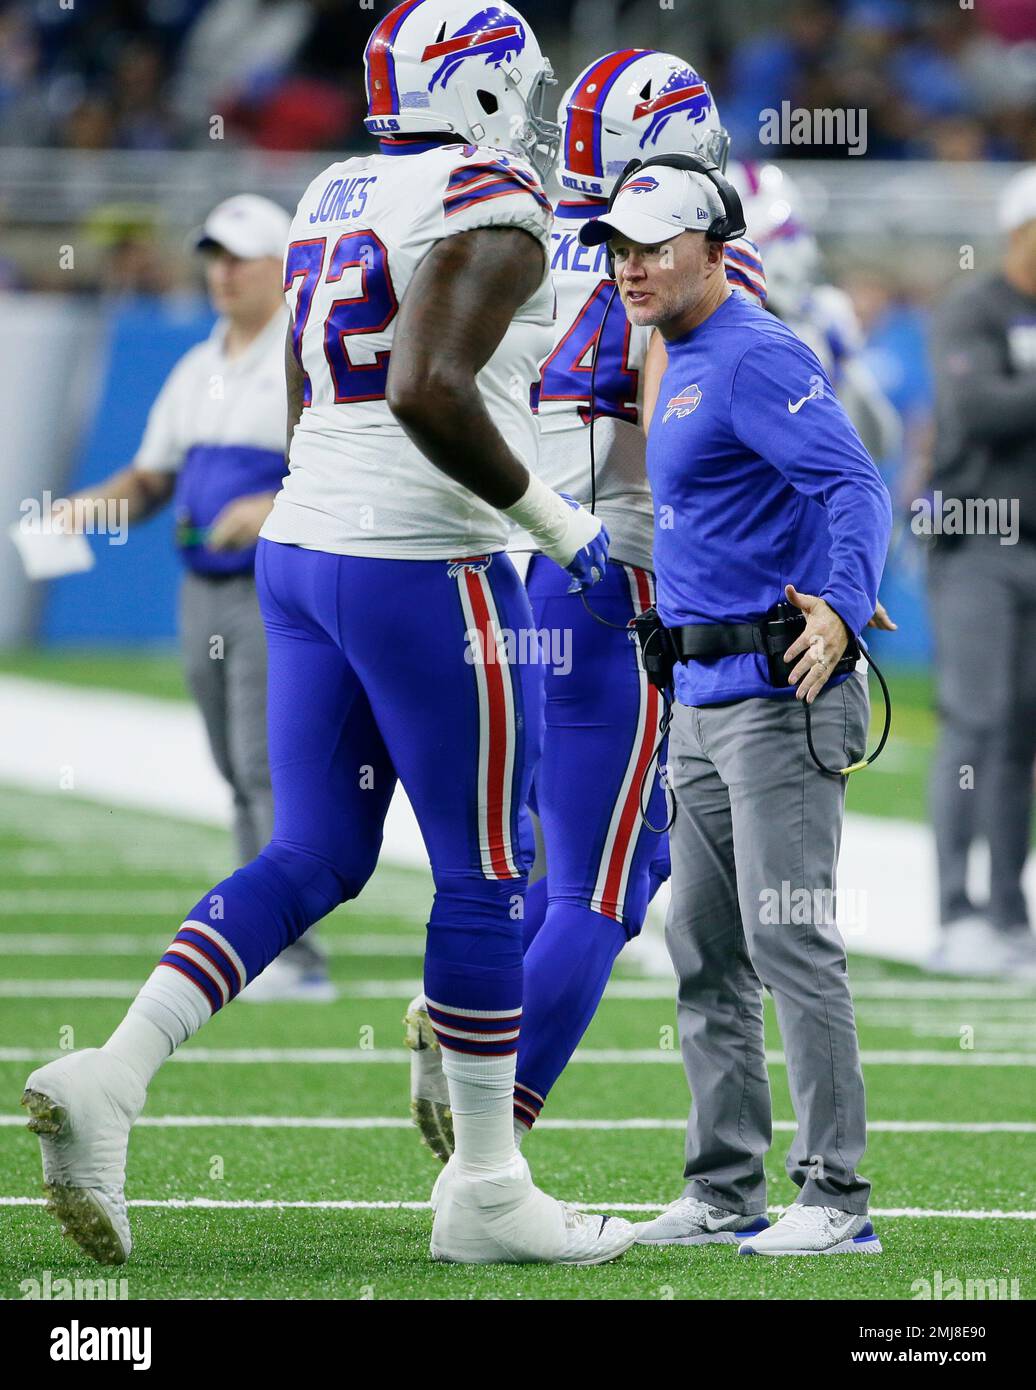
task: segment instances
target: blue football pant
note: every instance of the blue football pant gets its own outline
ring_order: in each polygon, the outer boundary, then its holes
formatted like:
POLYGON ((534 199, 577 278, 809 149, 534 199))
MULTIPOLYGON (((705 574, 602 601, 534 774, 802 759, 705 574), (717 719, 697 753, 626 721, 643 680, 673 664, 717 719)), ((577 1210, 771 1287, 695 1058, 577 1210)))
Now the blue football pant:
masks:
POLYGON ((429 856, 436 891, 428 925, 425 982, 428 999, 445 1005, 447 1014, 433 1020, 455 1050, 486 1056, 512 1053, 522 990, 521 904, 534 845, 525 802, 540 749, 543 669, 534 660, 515 665, 491 636, 491 629, 528 633, 532 625, 527 594, 505 554, 475 557, 469 562, 390 560, 343 556, 261 541, 256 572, 269 650, 269 751, 275 810, 274 837, 256 858, 206 895, 189 916, 180 953, 175 941, 163 961, 191 977, 216 1009, 313 923, 361 891, 377 863, 387 811, 398 775, 411 799, 429 856))
POLYGON ((654 577, 646 570, 611 561, 601 582, 584 596, 568 594, 568 575, 540 554, 530 563, 527 584, 535 622, 546 649, 544 754, 535 773, 533 803, 539 815, 546 852, 547 875, 526 896, 524 1012, 518 1059, 515 1112, 522 1124, 531 1125, 594 1015, 621 947, 641 930, 649 898, 668 874, 668 837, 650 832, 639 813, 643 795, 650 824, 662 827, 667 813, 664 792, 654 767, 662 708, 661 695, 646 679, 628 626, 633 616, 654 604, 654 577))

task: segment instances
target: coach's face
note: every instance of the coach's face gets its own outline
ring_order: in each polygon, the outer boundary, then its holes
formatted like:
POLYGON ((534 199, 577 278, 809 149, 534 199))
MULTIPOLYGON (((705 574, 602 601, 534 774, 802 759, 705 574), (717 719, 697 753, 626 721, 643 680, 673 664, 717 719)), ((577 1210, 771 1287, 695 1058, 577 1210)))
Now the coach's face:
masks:
POLYGON ((275 256, 246 259, 234 255, 222 247, 213 247, 205 252, 205 269, 208 292, 214 309, 221 315, 249 320, 270 312, 270 304, 278 299, 281 293, 281 263, 275 256))
POLYGON ((660 327, 678 321, 695 308, 714 286, 715 276, 724 277, 722 243, 708 240, 703 233, 687 231, 656 246, 639 243, 617 234, 611 241, 620 296, 630 322, 636 326, 660 327))

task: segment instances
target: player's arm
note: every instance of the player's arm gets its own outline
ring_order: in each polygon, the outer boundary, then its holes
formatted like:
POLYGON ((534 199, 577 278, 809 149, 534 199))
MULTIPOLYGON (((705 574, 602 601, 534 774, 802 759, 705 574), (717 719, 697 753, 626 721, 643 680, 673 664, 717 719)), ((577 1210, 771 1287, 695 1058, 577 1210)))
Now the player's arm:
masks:
POLYGON ((150 470, 130 465, 105 479, 73 494, 55 507, 55 512, 68 509, 71 514, 71 506, 78 498, 94 503, 98 501, 116 500, 125 502, 127 523, 144 520, 159 510, 171 499, 175 486, 175 474, 162 471, 150 470))
POLYGON ((668 363, 668 359, 664 341, 661 335, 656 330, 652 335, 645 358, 643 370, 643 400, 642 425, 645 435, 648 432, 657 401, 661 385, 668 363))
POLYGON ((404 296, 396 324, 386 392, 388 406, 416 447, 441 471, 530 531, 546 554, 571 571, 580 582, 592 582, 593 568, 603 569, 606 536, 598 519, 561 497, 535 477, 516 456, 490 416, 477 384, 477 376, 497 349, 519 308, 533 295, 544 277, 544 251, 532 235, 516 227, 485 227, 462 232, 439 241, 420 264, 404 296))
POLYGON ((529 233, 512 226, 471 230, 439 241, 418 268, 404 298, 397 322, 387 384, 388 406, 420 451, 444 472, 495 507, 505 509, 517 501, 528 486, 529 475, 492 420, 475 379, 497 349, 519 308, 533 295, 543 278, 543 250, 529 233))

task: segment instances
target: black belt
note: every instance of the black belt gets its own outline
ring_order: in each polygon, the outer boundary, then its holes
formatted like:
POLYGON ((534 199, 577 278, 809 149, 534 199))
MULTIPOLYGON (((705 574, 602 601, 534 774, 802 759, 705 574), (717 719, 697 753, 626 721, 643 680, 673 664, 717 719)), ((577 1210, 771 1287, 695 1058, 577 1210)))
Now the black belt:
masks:
MULTIPOLYGON (((770 682, 777 688, 785 689, 790 668, 784 661, 783 653, 804 630, 806 624, 804 615, 785 603, 776 606, 758 623, 691 624, 669 629, 675 660, 682 662, 695 659, 704 660, 735 655, 758 654, 767 662, 770 682)), ((850 634, 847 649, 831 674, 841 675, 853 670, 861 654, 859 645, 850 634)))
POLYGON ((752 623, 730 624, 692 624, 669 629, 678 660, 709 659, 732 655, 757 653, 765 656, 767 652, 761 625, 752 623))

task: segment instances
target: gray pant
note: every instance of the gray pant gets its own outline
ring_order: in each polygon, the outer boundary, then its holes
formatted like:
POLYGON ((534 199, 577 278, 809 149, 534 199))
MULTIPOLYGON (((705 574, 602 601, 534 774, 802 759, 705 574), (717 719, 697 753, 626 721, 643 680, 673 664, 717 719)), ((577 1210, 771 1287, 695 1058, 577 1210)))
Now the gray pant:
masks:
MULTIPOLYGON (((731 1211, 753 1215, 766 1209, 764 1157, 771 1144, 771 1102, 765 1062, 762 988, 774 997, 798 1128, 785 1165, 803 1203, 865 1213, 871 1184, 856 1172, 866 1141, 865 1099, 844 947, 834 924, 833 894, 844 806, 845 780, 821 774, 808 755, 801 702, 756 697, 710 708, 675 706, 667 763, 678 809, 671 835, 672 899, 666 926, 667 943, 678 978, 678 1025, 684 1065, 692 1097, 686 1140, 686 1194, 731 1211)), ((854 675, 821 695, 812 708, 813 739, 818 755, 828 766, 842 766, 862 755, 870 707, 864 677, 854 675)))
POLYGON ((976 911, 966 890, 968 849, 975 838, 985 839, 990 851, 989 921, 1001 931, 1027 927, 1029 916, 1020 880, 1029 848, 1033 795, 1033 767, 1036 756, 1036 544, 1023 541, 1013 546, 1000 546, 996 537, 975 536, 931 554, 929 569, 929 593, 936 652, 937 700, 941 723, 940 738, 931 773, 931 810, 938 859, 940 920, 944 925, 976 911))
MULTIPOLYGON (((180 598, 180 634, 187 684, 202 714, 215 764, 233 792, 234 827, 238 864, 249 863, 272 838, 274 814, 267 745, 266 703, 267 689, 267 647, 254 579, 250 574, 212 581, 188 571, 184 577, 180 598)), ((322 963, 322 956, 309 933, 286 950, 298 965, 315 967, 322 963)))

